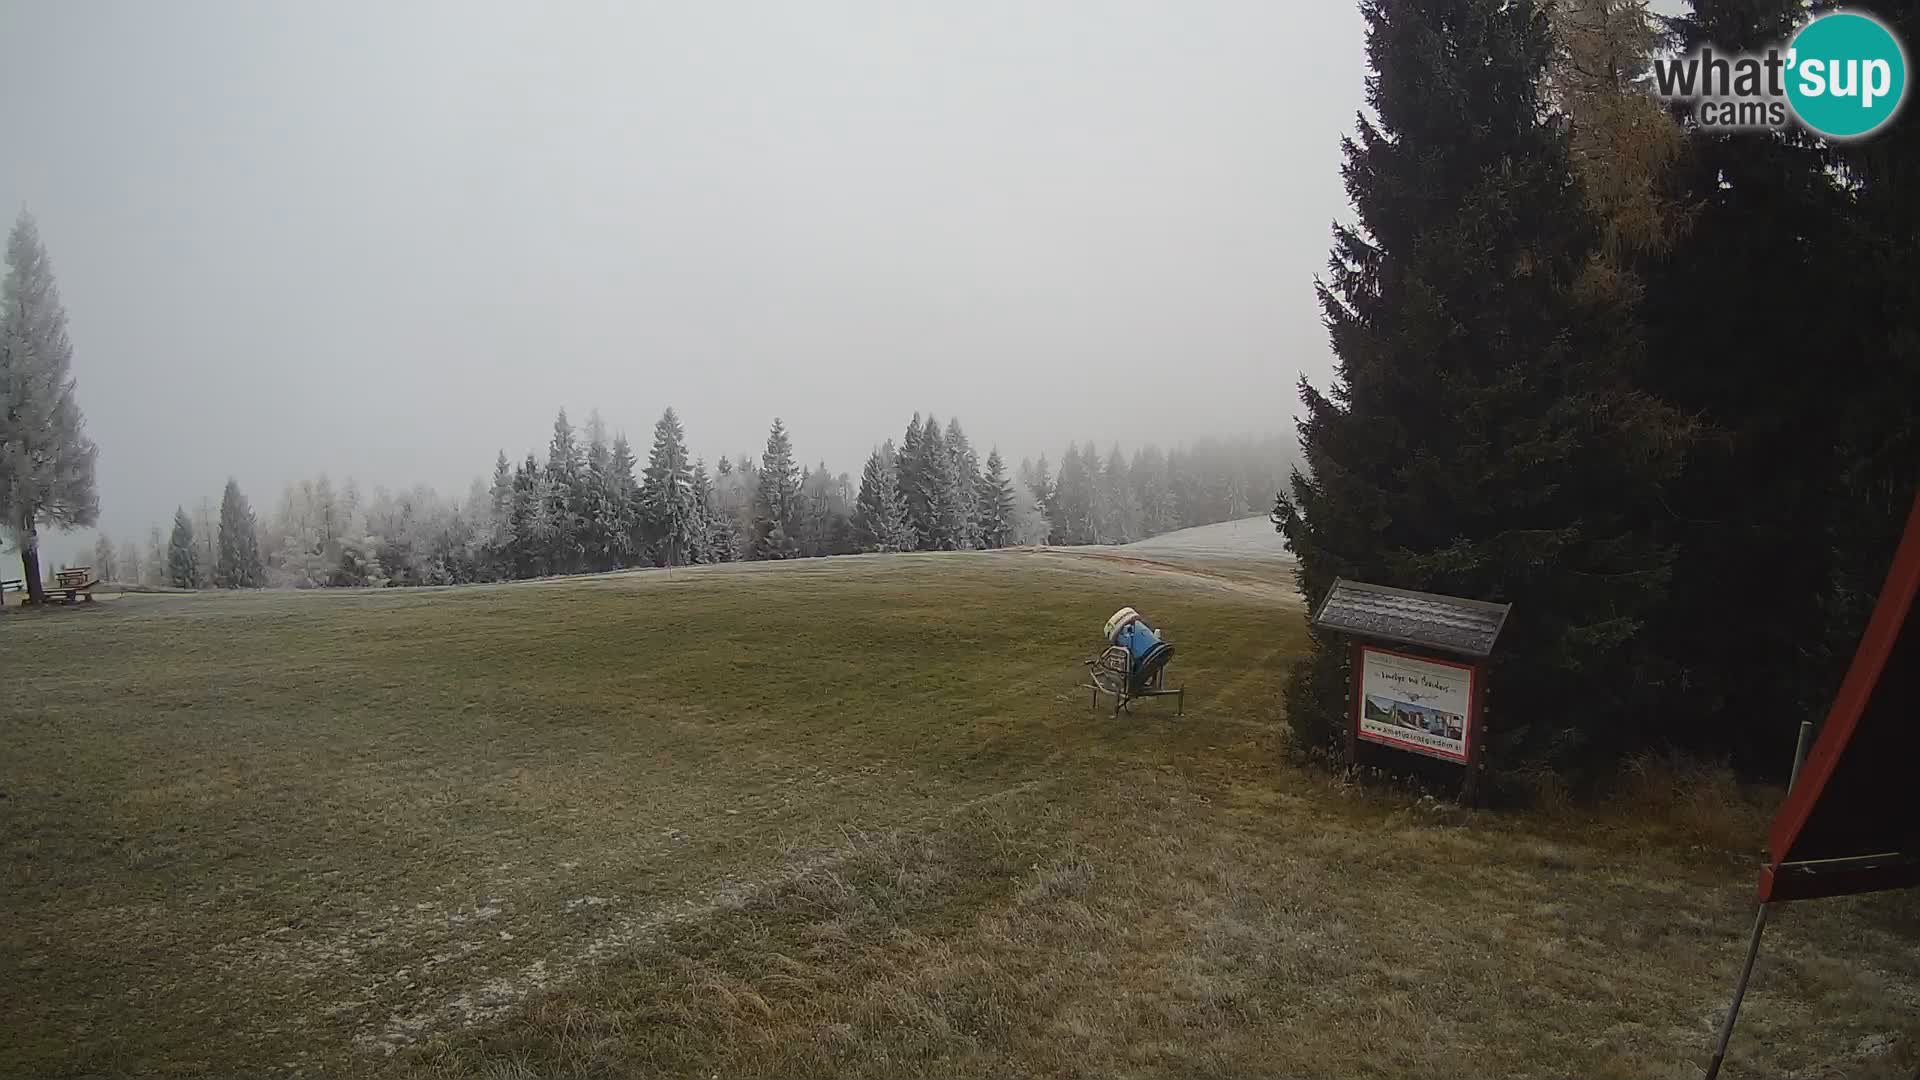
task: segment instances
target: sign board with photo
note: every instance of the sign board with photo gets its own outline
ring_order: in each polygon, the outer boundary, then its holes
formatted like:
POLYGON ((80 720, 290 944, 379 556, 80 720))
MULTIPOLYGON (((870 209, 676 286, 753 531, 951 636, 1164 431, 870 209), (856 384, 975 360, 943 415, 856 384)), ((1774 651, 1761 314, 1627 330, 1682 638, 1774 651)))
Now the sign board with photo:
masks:
POLYGON ((1360 739, 1462 764, 1471 762, 1476 672, 1471 665, 1420 657, 1364 644, 1358 649, 1359 692, 1355 696, 1355 734, 1360 739))
POLYGON ((1349 642, 1350 713, 1345 733, 1345 759, 1354 768, 1379 747, 1418 755, 1462 768, 1462 798, 1476 802, 1486 761, 1485 679, 1490 660, 1512 605, 1337 578, 1314 612, 1311 624, 1319 631, 1343 635, 1349 642))

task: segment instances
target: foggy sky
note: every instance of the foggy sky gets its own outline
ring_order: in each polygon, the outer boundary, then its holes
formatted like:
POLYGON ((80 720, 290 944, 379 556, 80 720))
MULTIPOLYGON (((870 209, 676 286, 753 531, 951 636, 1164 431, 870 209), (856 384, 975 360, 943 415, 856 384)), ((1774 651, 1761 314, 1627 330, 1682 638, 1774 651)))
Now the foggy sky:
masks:
MULTIPOLYGON (((512 458, 543 447, 557 407, 581 422, 594 405, 644 453, 660 409, 676 406, 697 455, 758 453, 773 415, 786 419, 800 459, 851 472, 916 409, 959 414, 982 455, 994 443, 1013 461, 1079 440, 1172 442, 1288 426, 1300 372, 1324 386, 1332 361, 1310 284, 1326 263, 1331 221, 1348 218, 1337 148, 1363 101, 1363 26, 1350 2, 962 3, 96 3, 0 0, 0 214, 35 213, 68 308, 81 403, 98 444, 103 529, 132 540, 236 476, 264 519, 288 480, 325 471, 371 490, 423 482, 458 495, 503 447, 512 458)), ((52 557, 80 547, 55 536, 52 557)))

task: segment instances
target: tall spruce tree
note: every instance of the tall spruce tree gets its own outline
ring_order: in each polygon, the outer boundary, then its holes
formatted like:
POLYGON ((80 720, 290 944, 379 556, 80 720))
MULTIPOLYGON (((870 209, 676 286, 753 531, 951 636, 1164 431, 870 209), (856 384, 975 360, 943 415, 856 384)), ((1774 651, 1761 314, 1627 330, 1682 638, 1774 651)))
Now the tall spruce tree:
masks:
POLYGON ((979 512, 981 546, 988 548, 1000 548, 1008 546, 1014 542, 1015 517, 1017 510, 1014 492, 998 448, 990 449, 981 483, 982 497, 979 512))
POLYGON ((110 582, 121 581, 121 569, 117 549, 108 536, 103 532, 97 536, 94 549, 93 562, 94 575, 98 580, 110 582))
POLYGON ((697 458, 694 463, 692 485, 697 525, 698 543, 694 561, 701 563, 716 563, 733 561, 733 538, 727 522, 718 507, 713 484, 703 458, 697 458))
POLYGON ((1102 471, 1101 482, 1104 495, 1103 502, 1106 510, 1104 543, 1126 544, 1142 538, 1142 513, 1133 485, 1127 461, 1116 444, 1112 447, 1102 471))
POLYGON ((547 516, 542 531, 545 537, 547 572, 557 574, 575 573, 580 569, 584 551, 581 541, 581 511, 583 507, 584 473, 583 456, 564 408, 558 412, 554 423, 546 468, 540 473, 547 516))
POLYGON ((699 519, 691 468, 682 427, 673 409, 669 406, 656 424, 652 449, 641 481, 640 498, 649 550, 656 565, 666 566, 682 565, 692 561, 690 553, 705 546, 704 522, 699 519))
POLYGON ((8 237, 5 280, 0 288, 0 414, 0 528, 11 533, 18 549, 30 603, 45 602, 45 585, 39 559, 39 526, 44 523, 59 528, 92 526, 98 518, 98 500, 95 488, 96 445, 86 434, 71 369, 72 346, 67 334, 67 320, 52 268, 32 216, 22 210, 8 237))
POLYGON ((916 464, 913 472, 925 503, 925 525, 916 525, 920 550, 959 550, 964 543, 967 530, 964 501, 958 464, 935 417, 929 414, 920 434, 916 464))
MULTIPOLYGON (((1862 417, 1852 404, 1890 396, 1887 359, 1861 339, 1879 297, 1913 293, 1912 279, 1887 279, 1867 269, 1856 199, 1829 146, 1800 130, 1727 132, 1691 124, 1670 173, 1688 225, 1672 242, 1628 264, 1646 282, 1641 311, 1649 343, 1639 382, 1700 421, 1703 431, 1655 523, 1679 550, 1667 599, 1651 621, 1650 643, 1660 667, 1648 680, 1661 689, 1666 740, 1732 757, 1746 768, 1774 772, 1787 761, 1799 720, 1823 708, 1857 639, 1858 623, 1837 642, 1815 631, 1831 617, 1836 560, 1872 549, 1871 591, 1878 591, 1892 536, 1870 545, 1834 503, 1854 460, 1846 448, 1862 417), (1756 303, 1792 308, 1793 318, 1713 318, 1702 313, 1754 311, 1756 303), (1763 281, 1729 267, 1765 267, 1763 281), (1739 357, 1737 378, 1730 375, 1727 357, 1739 357), (1852 533, 1835 542, 1834 525, 1852 533)), ((1689 15, 1669 24, 1682 54, 1710 44, 1718 54, 1757 50, 1791 37, 1806 8, 1796 0, 1696 0, 1689 15)), ((1879 153, 1913 127, 1910 116, 1861 145, 1879 153)), ((1892 407, 1913 417, 1911 397, 1892 407)))
POLYGON ((915 412, 905 431, 897 453, 898 467, 898 487, 906 510, 908 527, 914 532, 914 549, 925 547, 933 529, 923 449, 924 429, 920 413, 915 412))
MULTIPOLYGON (((1830 385, 1843 391, 1840 453, 1842 460, 1827 523, 1827 541, 1834 554, 1824 648, 1825 686, 1835 686, 1878 598, 1888 562, 1920 484, 1920 360, 1920 228, 1920 123, 1911 100, 1898 119, 1869 138, 1839 144, 1832 149, 1854 188, 1857 225, 1849 234, 1854 253, 1848 290, 1859 303, 1851 319, 1861 347, 1844 358, 1853 370, 1830 385)), ((1920 4, 1908 3, 1882 7, 1880 16, 1906 45, 1910 63, 1920 48, 1920 4)))
POLYGON ((957 545, 961 549, 972 549, 982 546, 982 533, 980 521, 983 482, 980 462, 956 417, 950 417, 946 431, 945 441, 956 475, 961 525, 957 545))
POLYGON ((584 429, 586 440, 579 491, 579 537, 585 568, 596 571, 613 569, 615 554, 615 542, 611 532, 609 471, 613 467, 606 426, 597 409, 592 409, 584 429))
POLYGON ((1137 452, 1130 469, 1130 476, 1141 515, 1141 530, 1144 536, 1152 536, 1178 529, 1178 518, 1168 474, 1166 456, 1157 446, 1149 445, 1137 452))
POLYGON ((753 552, 756 559, 793 559, 801 555, 796 534, 795 510, 800 477, 794 461, 792 445, 781 419, 775 418, 762 459, 754 503, 755 539, 753 552))
MULTIPOLYGON (((1337 575, 1401 587, 1515 603, 1491 677, 1502 691, 1489 735, 1494 754, 1564 765, 1586 764, 1627 734, 1646 657, 1635 636, 1663 596, 1673 554, 1646 531, 1646 521, 1678 470, 1686 426, 1675 413, 1631 388, 1637 353, 1630 307, 1619 294, 1579 287, 1599 237, 1571 173, 1566 136, 1541 100, 1542 75, 1554 49, 1545 13, 1529 0, 1372 0, 1364 5, 1373 119, 1361 118, 1357 137, 1345 140, 1345 175, 1360 225, 1336 228, 1331 279, 1318 289, 1338 363, 1330 394, 1301 381, 1301 437, 1311 475, 1296 472, 1275 516, 1300 562, 1300 591, 1317 604, 1337 575)), ((1317 633, 1288 690, 1289 717, 1303 746, 1333 747, 1346 712, 1345 648, 1317 633)))
POLYGON ((551 529, 551 515, 542 498, 543 490, 539 466, 533 454, 529 453, 515 468, 510 523, 510 554, 511 576, 517 579, 535 577, 547 572, 547 546, 551 529))
POLYGON ((217 559, 213 579, 215 586, 232 589, 260 587, 264 582, 264 570, 258 546, 257 520, 249 502, 233 478, 229 478, 224 489, 219 514, 217 559))
POLYGON ((1053 530, 1052 543, 1067 545, 1084 545, 1096 542, 1095 525, 1095 484, 1090 465, 1097 466, 1097 461, 1088 463, 1077 445, 1069 443, 1061 459, 1058 475, 1054 480, 1052 498, 1047 507, 1053 530))
POLYGON ((178 507, 176 511, 168 548, 167 565, 167 584, 179 588, 198 588, 202 572, 199 562, 199 549, 195 543, 191 519, 183 507, 178 507))
POLYGON ((871 454, 864 468, 856 501, 854 524, 860 549, 869 552, 888 552, 912 550, 916 544, 915 534, 907 519, 906 503, 898 488, 897 454, 890 440, 871 454))
POLYGON ((168 577, 168 548, 163 540, 160 526, 150 526, 145 556, 141 569, 140 580, 143 584, 158 586, 166 584, 168 577))
POLYGON ((606 529, 610 560, 613 566, 620 568, 638 566, 644 551, 638 482, 635 472, 637 460, 625 435, 621 432, 613 442, 605 475, 603 501, 607 520, 606 529))
POLYGON ((492 482, 489 492, 489 511, 484 548, 491 578, 514 576, 511 567, 513 536, 513 505, 514 483, 512 469, 502 449, 497 452, 492 482))
MULTIPOLYGON (((1021 478, 1024 485, 1031 496, 1041 517, 1050 517, 1052 513, 1052 505, 1055 492, 1055 482, 1047 456, 1043 453, 1033 465, 1031 472, 1021 478)), ((1048 542, 1045 538, 1040 542, 1048 542)))

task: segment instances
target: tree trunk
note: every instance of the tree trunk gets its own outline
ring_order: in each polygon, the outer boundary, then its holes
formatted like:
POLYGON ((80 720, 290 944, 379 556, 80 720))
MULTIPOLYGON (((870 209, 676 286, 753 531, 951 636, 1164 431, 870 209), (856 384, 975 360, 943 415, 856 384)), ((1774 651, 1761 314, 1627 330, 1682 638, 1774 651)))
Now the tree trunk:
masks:
POLYGON ((28 604, 37 606, 46 603, 46 593, 37 548, 37 530, 30 524, 20 531, 20 554, 23 571, 23 578, 28 594, 28 604))

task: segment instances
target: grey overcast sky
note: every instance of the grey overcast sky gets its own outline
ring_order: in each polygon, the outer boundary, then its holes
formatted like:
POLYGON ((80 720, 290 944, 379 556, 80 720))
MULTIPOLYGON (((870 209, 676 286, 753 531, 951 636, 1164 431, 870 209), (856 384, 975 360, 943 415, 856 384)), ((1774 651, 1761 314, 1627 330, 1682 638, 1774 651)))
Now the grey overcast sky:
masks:
MULTIPOLYGON (((1337 149, 1363 99, 1363 35, 1355 4, 1337 0, 862 3, 127 2, 0 0, 0 208, 37 215, 69 312, 82 405, 100 449, 102 528, 130 539, 236 476, 265 516, 288 480, 322 472, 372 488, 424 482, 457 494, 494 459, 543 447, 557 407, 581 421, 594 406, 643 450, 662 407, 677 407, 697 455, 758 453, 772 416, 785 417, 801 458, 851 472, 916 409, 959 415, 981 450, 1056 455, 1066 439, 1173 443, 1213 433, 1270 432, 1288 423, 1298 373, 1324 384, 1331 360, 1310 284, 1326 262, 1331 221, 1347 216, 1337 149)), ((56 559, 79 545, 53 538, 56 559)))

